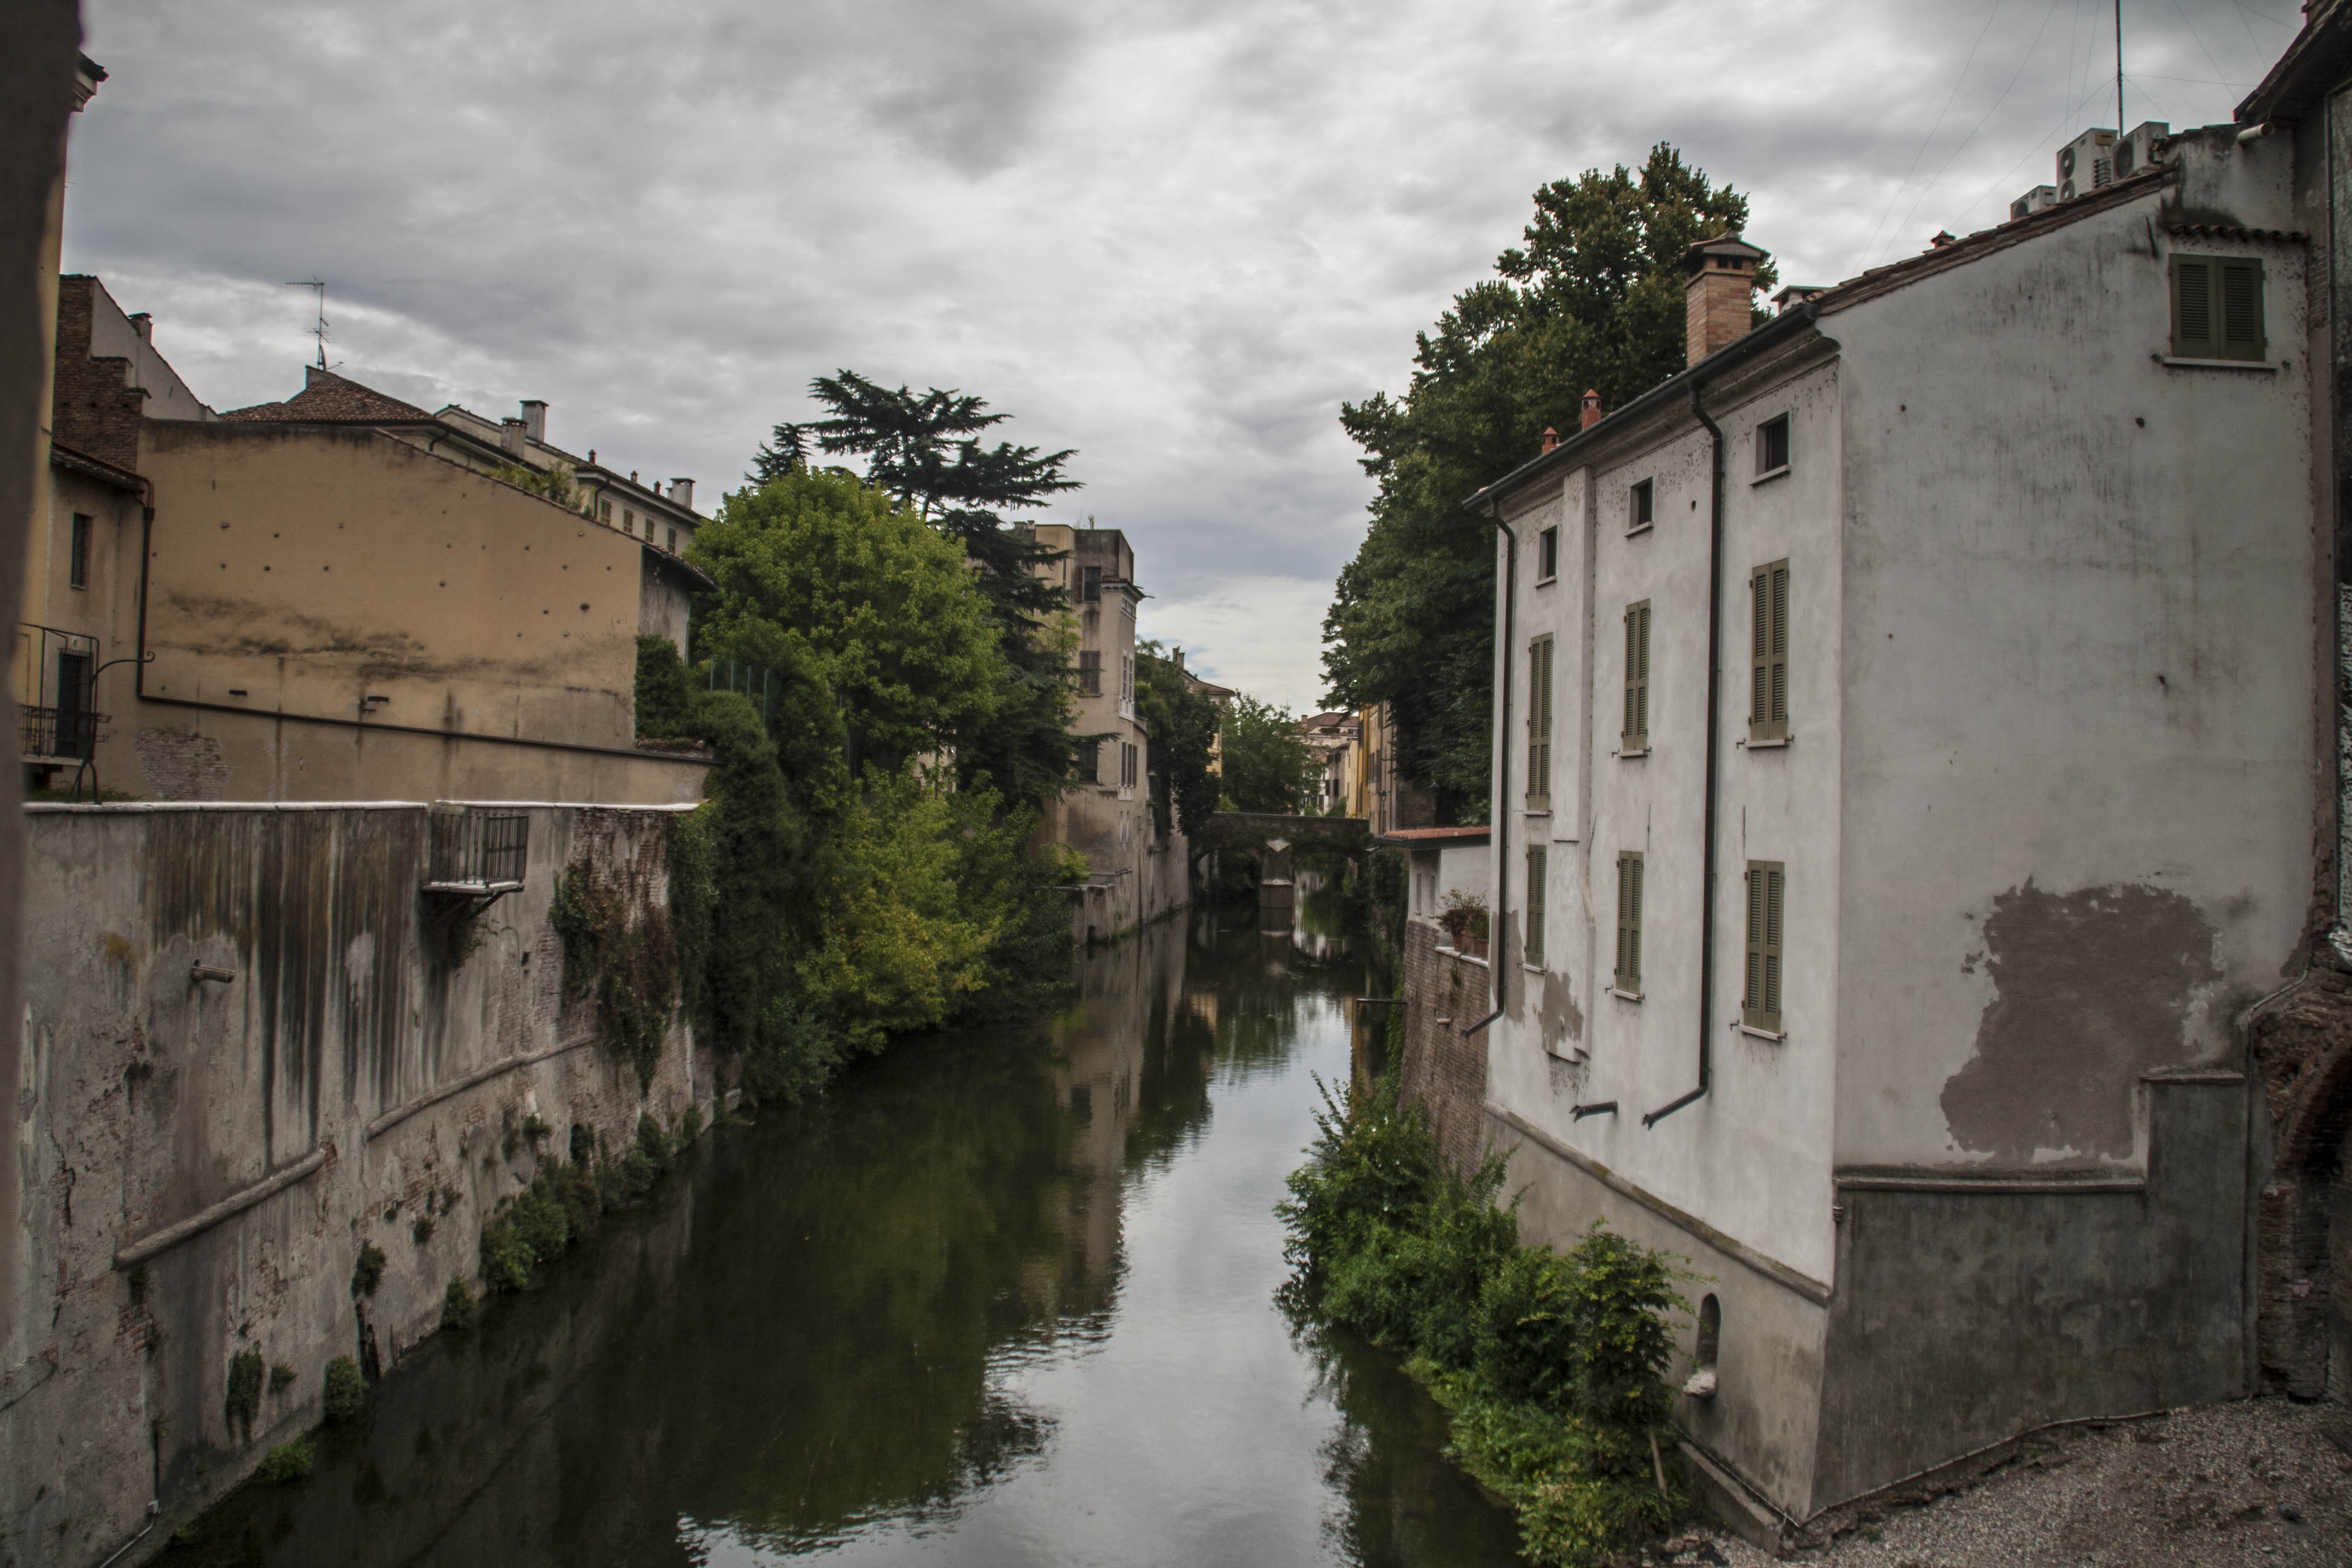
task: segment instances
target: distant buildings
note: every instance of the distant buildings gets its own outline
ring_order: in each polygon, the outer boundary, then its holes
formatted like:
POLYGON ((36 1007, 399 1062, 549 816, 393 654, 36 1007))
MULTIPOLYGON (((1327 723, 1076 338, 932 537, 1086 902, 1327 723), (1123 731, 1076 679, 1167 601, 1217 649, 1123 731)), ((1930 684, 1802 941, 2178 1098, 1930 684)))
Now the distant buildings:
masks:
POLYGON ((1167 806, 1166 782, 1154 768, 1149 731, 1137 708, 1136 616, 1145 594, 1134 581, 1134 554, 1120 531, 1040 523, 1026 526, 1039 543, 1062 553, 1041 570, 1067 590, 1076 639, 1076 733, 1091 742, 1080 747, 1078 779, 1048 810, 1038 829, 1043 838, 1065 845, 1087 858, 1087 875, 1073 890, 1073 935, 1082 942, 1108 940, 1189 902, 1187 838, 1180 826, 1161 834, 1152 803, 1167 806))

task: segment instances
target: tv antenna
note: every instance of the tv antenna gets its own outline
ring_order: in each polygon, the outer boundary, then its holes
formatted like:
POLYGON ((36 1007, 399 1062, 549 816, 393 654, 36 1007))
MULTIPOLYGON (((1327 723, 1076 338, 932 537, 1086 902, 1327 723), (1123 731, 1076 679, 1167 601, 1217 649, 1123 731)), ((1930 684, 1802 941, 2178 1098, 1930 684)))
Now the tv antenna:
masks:
POLYGON ((324 313, 324 299, 327 287, 323 279, 314 279, 303 280, 290 280, 284 286, 310 288, 314 290, 316 298, 316 319, 312 332, 318 342, 317 360, 318 369, 327 369, 324 349, 328 337, 328 322, 324 313))

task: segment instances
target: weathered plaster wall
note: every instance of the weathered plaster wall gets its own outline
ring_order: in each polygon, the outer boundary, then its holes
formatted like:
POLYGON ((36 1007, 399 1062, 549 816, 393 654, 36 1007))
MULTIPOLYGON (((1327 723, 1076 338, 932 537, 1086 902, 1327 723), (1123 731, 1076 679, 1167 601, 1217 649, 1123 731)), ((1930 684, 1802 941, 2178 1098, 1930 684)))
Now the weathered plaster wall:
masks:
POLYGON ((1486 961, 1457 953, 1445 944, 1447 933, 1433 921, 1412 917, 1406 923, 1401 996, 1404 1006, 1404 1038, 1399 1067, 1402 1094, 1427 1108, 1440 1148, 1449 1161, 1465 1174, 1475 1168, 1484 1152, 1488 1046, 1486 1030, 1465 1036, 1463 1030, 1489 1013, 1489 969, 1486 961))
MULTIPOLYGON (((2312 502, 2303 254, 2294 245, 2168 234, 2164 197, 2156 194, 1822 320, 1845 349, 1843 883, 1837 1150, 1840 1164, 2142 1167, 2148 1153, 2144 1071, 2235 1059, 2230 1016, 2280 981, 2309 908, 2315 808, 2312 502), (2177 368, 2158 361, 2169 349, 2168 258, 2175 250, 2263 256, 2273 370, 2177 368)), ((2286 157, 2282 138, 2223 154, 2242 163, 2286 157)), ((2248 225, 2286 227, 2284 208, 2242 210, 2248 225)))
POLYGON ((1651 1129, 1641 1116, 1682 1096, 1696 1083, 1702 907, 1711 451, 1706 433, 1687 420, 1634 431, 1511 520, 1520 549, 1507 800, 1514 828, 1501 864, 1514 935, 1524 929, 1528 846, 1548 846, 1547 941, 1541 973, 1521 964, 1516 939, 1489 1062, 1495 1100, 1668 1203, 1815 1279, 1829 1276, 1834 1237, 1826 1204, 1791 1203, 1790 1193, 1828 1193, 1837 972, 1838 565, 1839 374, 1817 353, 1779 373, 1710 393, 1707 405, 1725 437, 1719 772, 1711 1093, 1651 1129), (1748 571, 1781 558, 1790 561, 1790 745, 1748 751, 1748 571), (1783 1041, 1739 1035, 1743 868, 1750 857, 1788 866, 1783 1041), (1553 784, 1549 812, 1526 811, 1526 645, 1545 634, 1554 637, 1553 784), (1645 855, 1641 995, 1614 993, 1618 854, 1645 855), (1648 753, 1634 756, 1622 746, 1628 605, 1651 605, 1648 753), (1785 414, 1791 421, 1791 461, 1785 475, 1754 483, 1756 426, 1785 414), (1537 532, 1562 528, 1558 578, 1530 581, 1537 532), (1654 522, 1631 527, 1630 489, 1653 484, 1654 522), (1574 1105, 1612 1102, 1615 1113, 1573 1119, 1574 1105))
POLYGON ((239 1479, 267 1448, 316 1421, 325 1362, 341 1353, 392 1361, 436 1327, 446 1283, 475 1275, 480 1224, 581 1128, 608 1147, 626 1143, 644 1112, 670 1123, 715 1090, 681 1024, 673 1029, 649 1089, 598 1037, 592 1003, 568 1001, 549 909, 558 875, 573 863, 636 891, 639 910, 667 900, 669 811, 532 807, 525 885, 480 916, 481 943, 457 967, 424 952, 428 807, 398 805, 32 808, 25 1067, 18 1089, 26 1205, 17 1226, 30 1289, 6 1332, 6 1380, 0 1387, 0 1537, 17 1563, 87 1565, 131 1537, 154 1497, 163 1534, 239 1479), (264 1399, 250 1432, 232 1429, 224 1405, 229 1360, 247 1349, 296 1370, 294 1384, 264 1399), (355 1300, 349 1284, 361 1246, 380 1247, 388 1265, 373 1298, 355 1300), (552 1130, 538 1147, 521 1131, 531 1115, 552 1130))

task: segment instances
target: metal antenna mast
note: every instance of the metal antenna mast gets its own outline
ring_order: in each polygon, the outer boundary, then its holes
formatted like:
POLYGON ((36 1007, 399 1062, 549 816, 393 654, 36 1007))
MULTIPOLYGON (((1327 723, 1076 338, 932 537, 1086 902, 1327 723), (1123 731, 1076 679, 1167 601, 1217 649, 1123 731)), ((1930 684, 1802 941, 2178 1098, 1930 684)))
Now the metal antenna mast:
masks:
POLYGON ((2114 14, 2115 28, 2117 106, 2116 135, 2120 139, 2127 132, 2127 123, 2125 118, 2123 47, 2121 19, 2122 0, 2115 0, 2114 14))
POLYGON ((286 286, 310 288, 315 292, 317 306, 316 321, 312 331, 318 343, 317 367, 324 371, 327 367, 323 346, 328 339, 328 323, 324 312, 325 281, 315 279, 303 280, 289 280, 286 286))

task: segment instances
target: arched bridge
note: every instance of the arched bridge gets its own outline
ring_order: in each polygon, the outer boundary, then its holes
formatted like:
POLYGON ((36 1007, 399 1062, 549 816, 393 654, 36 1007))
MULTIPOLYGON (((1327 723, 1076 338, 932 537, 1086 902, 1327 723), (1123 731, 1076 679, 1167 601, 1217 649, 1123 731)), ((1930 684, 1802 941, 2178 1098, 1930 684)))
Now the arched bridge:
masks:
POLYGON ((1354 849, 1370 846, 1369 824, 1364 818, 1221 811, 1213 814, 1205 828, 1189 833, 1189 847, 1194 855, 1219 848, 1262 849, 1277 839, 1291 848, 1312 843, 1329 844, 1354 849))

